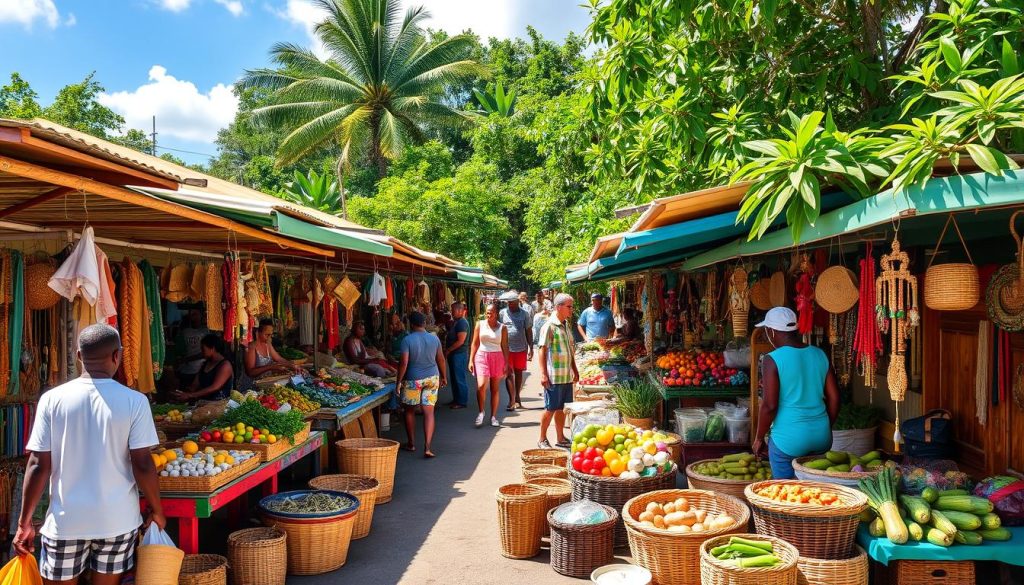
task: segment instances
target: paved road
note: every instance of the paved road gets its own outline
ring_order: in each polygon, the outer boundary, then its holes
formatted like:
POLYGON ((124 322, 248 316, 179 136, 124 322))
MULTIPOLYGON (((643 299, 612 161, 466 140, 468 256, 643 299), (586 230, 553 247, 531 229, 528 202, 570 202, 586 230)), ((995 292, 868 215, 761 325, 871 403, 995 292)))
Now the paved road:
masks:
MULTIPOLYGON (((520 481, 520 452, 536 445, 542 402, 538 375, 528 376, 524 390, 525 411, 505 413, 504 395, 499 414, 503 426, 497 429, 487 426, 478 429, 473 426, 476 410, 472 398, 470 408, 455 411, 439 407, 434 449, 437 459, 424 460, 421 453, 400 452, 393 501, 376 508, 370 535, 352 543, 346 566, 336 572, 315 577, 291 577, 287 583, 297 585, 322 585, 342 583, 391 584, 449 584, 472 585, 527 583, 536 584, 565 584, 582 582, 555 573, 550 567, 546 548, 537 558, 526 560, 510 560, 500 556, 496 518, 495 490, 502 485, 520 481)), ((404 428, 393 425, 388 437, 404 441, 404 428)), ((451 398, 444 390, 438 403, 446 402, 451 398)))

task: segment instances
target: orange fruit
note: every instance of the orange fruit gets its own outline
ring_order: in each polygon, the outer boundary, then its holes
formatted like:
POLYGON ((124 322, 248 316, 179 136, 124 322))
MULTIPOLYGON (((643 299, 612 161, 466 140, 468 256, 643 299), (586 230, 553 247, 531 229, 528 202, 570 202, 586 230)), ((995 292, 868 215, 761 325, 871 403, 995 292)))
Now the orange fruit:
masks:
POLYGON ((196 442, 190 440, 186 440, 182 445, 182 449, 184 453, 191 455, 196 453, 200 450, 196 442))

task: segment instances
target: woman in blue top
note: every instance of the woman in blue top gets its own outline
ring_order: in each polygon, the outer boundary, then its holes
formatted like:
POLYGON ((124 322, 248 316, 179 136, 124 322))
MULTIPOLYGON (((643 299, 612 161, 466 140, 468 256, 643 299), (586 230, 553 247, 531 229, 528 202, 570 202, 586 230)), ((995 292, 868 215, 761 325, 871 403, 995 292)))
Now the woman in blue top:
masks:
POLYGON ((768 442, 768 455, 774 479, 791 479, 795 477, 791 461, 797 457, 824 452, 830 449, 832 441, 831 427, 839 412, 840 398, 835 375, 824 352, 816 347, 805 344, 797 332, 797 316, 790 308, 775 307, 768 311, 764 320, 755 326, 765 328, 765 336, 775 350, 767 354, 762 364, 762 396, 755 439, 752 446, 754 454, 760 454, 764 447, 764 436, 771 430, 768 442))

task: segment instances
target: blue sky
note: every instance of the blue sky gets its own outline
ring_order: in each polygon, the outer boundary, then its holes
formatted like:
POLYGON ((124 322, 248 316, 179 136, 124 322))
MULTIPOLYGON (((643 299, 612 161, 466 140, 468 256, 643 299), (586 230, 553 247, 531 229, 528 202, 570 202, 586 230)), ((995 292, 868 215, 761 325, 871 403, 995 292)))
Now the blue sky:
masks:
MULTIPOLYGON (((40 101, 47 104, 62 86, 79 81, 93 70, 106 91, 101 100, 126 118, 129 125, 149 131, 151 116, 157 115, 158 143, 189 162, 204 162, 207 157, 180 151, 213 154, 215 131, 233 119, 236 105, 229 86, 247 69, 266 65, 268 49, 274 42, 289 41, 314 46, 309 31, 318 14, 307 0, 0 0, 0 82, 6 83, 12 70, 20 73, 40 95, 40 101)), ((587 11, 577 0, 402 0, 404 5, 424 4, 433 16, 428 26, 458 33, 468 28, 485 38, 523 36, 529 23, 550 39, 561 39, 570 31, 583 32, 589 21, 587 11)))

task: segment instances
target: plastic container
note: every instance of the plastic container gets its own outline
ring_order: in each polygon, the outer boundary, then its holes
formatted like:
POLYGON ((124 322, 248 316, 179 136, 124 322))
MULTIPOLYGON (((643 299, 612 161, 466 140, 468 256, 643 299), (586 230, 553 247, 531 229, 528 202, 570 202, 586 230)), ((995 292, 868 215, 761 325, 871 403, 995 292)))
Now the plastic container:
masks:
POLYGON ((726 423, 726 419, 728 415, 720 411, 714 411, 708 415, 704 440, 707 442, 720 442, 727 440, 726 423))
POLYGON ((634 565, 618 564, 604 566, 594 570, 591 576, 591 582, 596 585, 649 585, 652 581, 652 574, 648 569, 634 565))
POLYGON ((676 426, 677 432, 682 438, 683 443, 697 443, 705 441, 705 430, 708 417, 704 414, 694 414, 676 414, 676 426))
POLYGON ((748 413, 751 405, 751 399, 748 397, 737 397, 736 401, 738 407, 745 407, 748 409, 748 413))
POLYGON ((728 442, 738 444, 750 444, 750 417, 736 418, 726 417, 727 438, 728 442))

